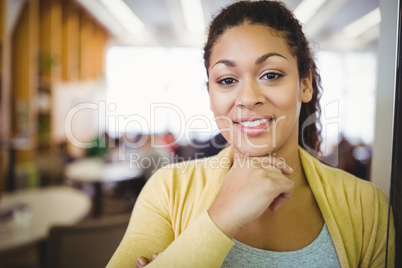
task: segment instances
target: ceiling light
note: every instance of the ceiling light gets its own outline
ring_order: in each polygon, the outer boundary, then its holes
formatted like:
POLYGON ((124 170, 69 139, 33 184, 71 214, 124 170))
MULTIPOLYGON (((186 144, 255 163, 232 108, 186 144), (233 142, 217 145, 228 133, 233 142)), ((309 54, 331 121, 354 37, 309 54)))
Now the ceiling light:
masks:
POLYGON ((203 34, 205 31, 205 23, 203 11, 201 1, 199 0, 180 0, 183 11, 184 17, 186 24, 188 32, 192 34, 203 34))
POLYGON ((300 22, 305 24, 306 23, 310 20, 317 11, 327 0, 303 0, 297 7, 294 11, 294 13, 296 17, 300 22))
POLYGON ((342 34, 347 38, 354 38, 360 35, 381 22, 381 15, 380 10, 381 9, 377 8, 347 26, 342 30, 342 34))
POLYGON ((127 5, 123 0, 99 0, 113 15, 123 26, 129 33, 134 34, 138 34, 142 32, 145 27, 143 23, 140 20, 127 5))

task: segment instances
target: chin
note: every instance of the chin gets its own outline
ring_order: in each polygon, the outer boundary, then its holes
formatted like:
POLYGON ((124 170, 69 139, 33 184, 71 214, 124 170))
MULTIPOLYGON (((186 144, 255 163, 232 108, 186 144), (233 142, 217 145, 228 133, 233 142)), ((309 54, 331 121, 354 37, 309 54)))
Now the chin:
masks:
POLYGON ((273 147, 272 138, 270 135, 262 135, 255 137, 246 137, 242 135, 240 136, 236 135, 232 141, 231 146, 238 152, 244 155, 247 155, 257 157, 265 156, 270 154, 274 152, 278 149, 278 143, 277 145, 278 140, 274 141, 277 143, 273 147))
POLYGON ((235 151, 244 155, 246 155, 256 157, 260 157, 269 155, 275 152, 276 150, 277 149, 272 147, 267 144, 262 144, 260 145, 241 145, 243 146, 232 145, 235 151))

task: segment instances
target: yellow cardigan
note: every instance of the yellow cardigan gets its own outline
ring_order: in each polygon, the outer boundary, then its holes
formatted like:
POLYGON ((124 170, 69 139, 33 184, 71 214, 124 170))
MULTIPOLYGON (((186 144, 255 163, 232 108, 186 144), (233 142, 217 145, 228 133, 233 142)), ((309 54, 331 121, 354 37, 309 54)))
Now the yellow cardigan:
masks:
MULTIPOLYGON (((146 267, 220 267, 229 251, 234 244, 212 221, 207 212, 219 192, 222 183, 231 165, 229 156, 233 152, 227 147, 214 157, 180 163, 160 170, 150 179, 144 187, 135 205, 129 225, 120 245, 106 267, 136 267, 135 261, 140 255, 150 259, 153 253, 160 253, 157 259, 146 267)), ((311 188, 333 240, 342 267, 384 267, 386 243, 388 207, 388 197, 370 182, 361 180, 343 171, 329 167, 321 163, 307 152, 299 147, 302 165, 311 188)), ((389 250, 388 267, 393 267, 394 259, 394 229, 391 223, 389 250)))

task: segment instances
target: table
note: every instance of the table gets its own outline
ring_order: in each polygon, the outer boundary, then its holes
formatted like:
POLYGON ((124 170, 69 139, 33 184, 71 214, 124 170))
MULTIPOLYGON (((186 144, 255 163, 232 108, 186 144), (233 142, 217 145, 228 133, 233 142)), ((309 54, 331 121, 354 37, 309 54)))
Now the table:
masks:
POLYGON ((19 204, 25 205, 29 212, 29 222, 24 229, 9 222, 0 222, 0 252, 11 250, 39 242, 47 237, 48 232, 53 225, 60 224, 73 224, 79 221, 87 215, 90 211, 91 203, 89 196, 82 191, 66 186, 54 186, 49 187, 18 190, 13 192, 3 193, 0 198, 0 212, 19 204))
POLYGON ((142 175, 142 171, 135 165, 130 165, 130 163, 124 161, 112 162, 108 163, 101 158, 94 157, 92 158, 86 158, 74 161, 66 166, 65 171, 65 177, 69 180, 85 183, 89 183, 93 184, 95 189, 94 196, 94 216, 98 217, 102 216, 102 183, 111 182, 116 182, 135 179, 140 177, 142 175))

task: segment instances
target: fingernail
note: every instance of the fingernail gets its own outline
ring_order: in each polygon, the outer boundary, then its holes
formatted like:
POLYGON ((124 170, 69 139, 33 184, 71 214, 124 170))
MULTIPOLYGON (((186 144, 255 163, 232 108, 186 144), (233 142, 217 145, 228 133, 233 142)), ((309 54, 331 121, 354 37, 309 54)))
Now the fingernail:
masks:
POLYGON ((138 258, 137 260, 140 264, 144 266, 145 264, 146 266, 146 262, 141 258, 138 258))

